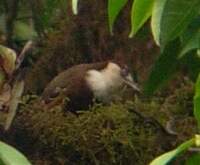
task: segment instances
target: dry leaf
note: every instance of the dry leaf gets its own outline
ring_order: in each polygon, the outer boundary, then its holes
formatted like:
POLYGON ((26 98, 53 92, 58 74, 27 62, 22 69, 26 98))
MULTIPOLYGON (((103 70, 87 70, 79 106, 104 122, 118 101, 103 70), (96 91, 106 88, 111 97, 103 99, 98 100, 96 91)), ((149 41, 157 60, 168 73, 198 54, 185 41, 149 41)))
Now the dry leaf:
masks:
POLYGON ((11 49, 4 46, 0 45, 0 55, 2 59, 2 65, 4 69, 8 75, 11 75, 15 69, 16 59, 17 56, 15 51, 11 49))

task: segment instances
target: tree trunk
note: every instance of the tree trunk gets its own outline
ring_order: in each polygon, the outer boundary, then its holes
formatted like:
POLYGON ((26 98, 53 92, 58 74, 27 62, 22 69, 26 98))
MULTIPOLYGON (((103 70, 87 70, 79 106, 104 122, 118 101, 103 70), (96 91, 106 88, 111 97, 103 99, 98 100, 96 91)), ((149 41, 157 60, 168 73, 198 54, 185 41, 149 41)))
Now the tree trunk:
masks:
POLYGON ((8 46, 11 47, 12 47, 12 40, 14 27, 14 23, 17 17, 18 9, 19 0, 4 0, 5 8, 7 10, 6 13, 6 41, 8 46))

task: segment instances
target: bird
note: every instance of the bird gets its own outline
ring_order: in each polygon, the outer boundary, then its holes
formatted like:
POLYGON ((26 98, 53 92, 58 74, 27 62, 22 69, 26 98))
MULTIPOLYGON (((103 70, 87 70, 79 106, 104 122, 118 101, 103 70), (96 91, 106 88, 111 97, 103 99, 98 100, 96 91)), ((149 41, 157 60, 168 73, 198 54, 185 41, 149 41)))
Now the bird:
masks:
POLYGON ((54 105, 59 104, 67 97, 67 102, 64 108, 68 111, 75 113, 80 110, 85 110, 89 108, 94 102, 94 100, 104 103, 109 103, 112 99, 112 93, 117 90, 121 88, 125 85, 128 85, 136 91, 140 91, 138 86, 133 79, 127 65, 119 62, 109 61, 102 61, 104 62, 99 62, 87 64, 83 64, 75 65, 70 68, 65 70, 60 73, 54 78, 47 85, 42 94, 41 98, 44 104, 51 108, 54 105))

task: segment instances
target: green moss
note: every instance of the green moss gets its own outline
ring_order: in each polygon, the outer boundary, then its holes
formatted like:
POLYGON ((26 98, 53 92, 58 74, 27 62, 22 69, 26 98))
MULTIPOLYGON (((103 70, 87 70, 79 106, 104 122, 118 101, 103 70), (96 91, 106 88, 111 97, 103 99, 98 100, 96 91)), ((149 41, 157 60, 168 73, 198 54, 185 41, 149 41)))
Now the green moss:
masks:
POLYGON ((56 107, 50 110, 44 110, 32 105, 24 106, 15 122, 15 127, 17 135, 16 136, 22 140, 24 137, 24 141, 29 139, 31 143, 37 139, 36 149, 43 148, 42 150, 47 147, 54 156, 54 161, 59 161, 61 158, 65 163, 76 164, 136 164, 147 164, 156 155, 161 151, 163 146, 161 145, 155 148, 154 146, 157 140, 159 131, 153 126, 145 125, 143 120, 128 109, 129 104, 121 105, 123 104, 114 104, 110 106, 105 106, 97 105, 92 108, 91 111, 85 111, 78 117, 77 117, 70 113, 63 113, 60 107, 56 107))

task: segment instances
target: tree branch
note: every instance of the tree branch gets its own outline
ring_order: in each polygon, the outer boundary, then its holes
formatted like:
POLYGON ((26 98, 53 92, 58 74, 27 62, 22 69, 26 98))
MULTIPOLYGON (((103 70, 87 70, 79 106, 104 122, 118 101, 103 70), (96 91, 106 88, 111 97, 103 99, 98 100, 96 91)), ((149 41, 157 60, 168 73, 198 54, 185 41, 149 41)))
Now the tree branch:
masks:
POLYGON ((16 70, 20 68, 19 67, 21 66, 21 64, 23 61, 25 57, 25 55, 33 46, 33 42, 32 41, 28 41, 25 45, 21 52, 17 58, 16 65, 16 70))

